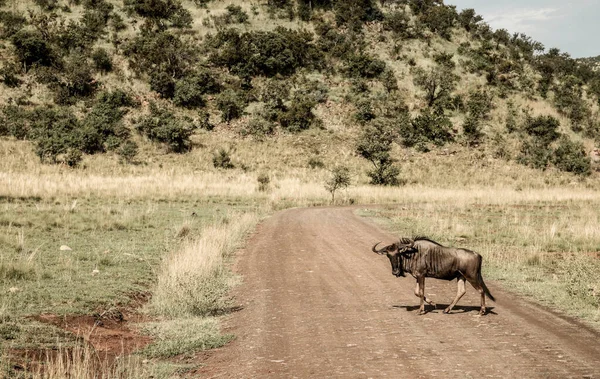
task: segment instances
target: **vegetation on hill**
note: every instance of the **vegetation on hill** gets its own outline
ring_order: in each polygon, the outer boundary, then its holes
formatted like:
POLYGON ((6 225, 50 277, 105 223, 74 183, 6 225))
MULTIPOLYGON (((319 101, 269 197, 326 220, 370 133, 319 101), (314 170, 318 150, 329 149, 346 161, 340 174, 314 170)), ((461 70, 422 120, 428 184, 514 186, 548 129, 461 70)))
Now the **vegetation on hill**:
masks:
POLYGON ((373 184, 397 184, 397 169, 391 166, 392 159, 375 162, 364 151, 393 143, 422 152, 450 143, 459 143, 469 149, 504 142, 502 157, 541 169, 549 167, 590 176, 592 168, 588 154, 599 139, 600 72, 595 70, 591 60, 576 60, 556 49, 545 50, 542 44, 523 34, 491 29, 472 8, 460 11, 440 0, 330 1, 277 0, 254 4, 232 2, 223 9, 212 1, 181 2, 177 0, 88 0, 19 2, 8 0, 1 7, 0 135, 31 140, 41 161, 77 166, 85 155, 111 152, 128 155, 122 162, 134 162, 138 144, 147 139, 176 154, 193 150, 192 136, 199 129, 235 129, 241 136, 254 136, 257 142, 281 132, 299 133, 310 128, 328 128, 328 111, 315 112, 321 105, 354 107, 355 112, 344 117, 344 141, 376 166, 369 176, 373 184), (553 138, 541 138, 534 128, 548 129, 553 138), (380 140, 373 130, 385 129, 380 140))

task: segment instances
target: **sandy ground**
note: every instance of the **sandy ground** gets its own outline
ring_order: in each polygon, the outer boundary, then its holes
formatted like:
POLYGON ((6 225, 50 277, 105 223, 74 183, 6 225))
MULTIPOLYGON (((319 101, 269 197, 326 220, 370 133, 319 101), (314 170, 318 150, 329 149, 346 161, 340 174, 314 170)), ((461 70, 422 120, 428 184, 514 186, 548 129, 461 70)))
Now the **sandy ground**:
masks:
POLYGON ((573 320, 517 297, 490 280, 485 281, 498 302, 488 300, 489 314, 478 317, 479 294, 467 283, 467 293, 450 315, 441 313, 456 293, 456 282, 426 279, 426 294, 439 305, 423 316, 416 315, 419 299, 413 295, 415 281, 412 277, 400 278, 393 277, 388 259, 370 252, 371 246, 377 242, 392 243, 397 237, 384 232, 375 225, 354 215, 352 208, 309 208, 283 211, 262 223, 244 250, 239 253, 235 269, 243 278, 243 284, 236 289, 234 295, 242 309, 229 316, 224 323, 224 332, 236 334, 235 341, 204 356, 204 367, 193 375, 200 377, 231 378, 318 378, 323 377, 346 378, 447 378, 451 376, 465 378, 600 378, 600 334, 573 320))

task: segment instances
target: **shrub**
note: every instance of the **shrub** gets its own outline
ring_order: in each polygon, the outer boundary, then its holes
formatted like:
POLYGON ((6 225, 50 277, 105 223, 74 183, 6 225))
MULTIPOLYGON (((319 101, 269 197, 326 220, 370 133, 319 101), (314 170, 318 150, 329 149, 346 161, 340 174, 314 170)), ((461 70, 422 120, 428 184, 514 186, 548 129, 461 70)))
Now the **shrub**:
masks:
POLYGON ((171 111, 160 107, 154 103, 150 103, 150 109, 151 113, 138 121, 135 127, 139 132, 147 137, 152 141, 164 144, 169 152, 182 153, 190 150, 192 146, 190 138, 194 131, 195 127, 187 122, 183 122, 177 118, 171 111))
POLYGON ((262 140, 266 137, 273 134, 275 130, 275 126, 273 123, 258 117, 255 117, 250 119, 246 127, 241 130, 241 134, 245 136, 249 135, 259 140, 262 140))
POLYGON ((18 60, 27 67, 37 64, 43 66, 51 66, 56 61, 56 57, 49 44, 44 39, 40 31, 20 30, 11 37, 11 41, 15 47, 18 60))
POLYGON ((88 154, 92 154, 117 148, 121 143, 129 137, 129 130, 121 123, 122 119, 126 112, 125 110, 115 107, 113 103, 100 101, 86 115, 82 121, 82 142, 81 149, 88 154))
POLYGON ((202 71, 198 71, 184 77, 176 82, 173 100, 176 105, 188 108, 200 107, 205 104, 203 97, 204 94, 211 93, 216 93, 220 91, 220 85, 212 74, 209 71, 203 70, 202 71))
POLYGON ((18 139, 26 139, 31 137, 31 132, 29 124, 27 120, 29 116, 27 110, 15 105, 7 105, 0 108, 0 136, 5 135, 12 136, 18 139))
POLYGON ((325 166, 325 165, 321 159, 317 157, 311 157, 308 161, 308 165, 311 169, 324 168, 325 166))
POLYGON ((5 66, 0 68, 0 76, 2 77, 1 82, 10 88, 14 88, 18 87, 22 84, 22 80, 17 76, 19 73, 19 68, 14 65, 8 64, 5 66))
POLYGON ((268 190, 270 182, 270 178, 267 173, 262 173, 258 175, 257 180, 259 184, 258 186, 258 190, 262 192, 264 192, 268 190))
POLYGON ((172 99, 175 94, 175 89, 176 83, 172 76, 167 73, 163 71, 156 71, 151 74, 149 83, 151 89, 159 94, 163 98, 168 99, 172 99))
POLYGON ((45 11, 51 11, 57 8, 58 6, 58 0, 34 0, 34 3, 44 10, 45 11))
POLYGON ((372 120, 376 117, 372 107, 371 100, 363 98, 360 98, 356 105, 357 111, 354 115, 355 120, 362 124, 364 124, 372 120))
POLYGON ((559 120, 550 115, 546 116, 540 115, 542 116, 535 117, 527 116, 524 127, 525 132, 537 140, 542 144, 546 146, 557 139, 560 135, 558 131, 560 124, 559 120))
POLYGON ((539 140, 534 139, 524 140, 521 146, 520 152, 517 158, 518 163, 537 169, 546 169, 550 161, 553 151, 549 145, 539 140))
POLYGON ((92 70, 84 56, 79 54, 73 54, 67 61, 62 72, 62 77, 59 82, 55 85, 56 89, 55 100, 56 104, 66 105, 73 104, 77 99, 88 97, 96 91, 98 84, 92 75, 92 70))
POLYGON ((377 77, 383 73, 386 67, 385 61, 372 57, 365 53, 358 53, 350 56, 346 62, 344 70, 345 74, 349 77, 356 78, 368 78, 368 79, 377 77))
POLYGON ((181 3, 177 0, 124 0, 124 5, 129 13, 135 13, 145 18, 147 23, 151 26, 155 25, 160 28, 164 28, 164 24, 167 20, 172 22, 173 26, 178 27, 189 27, 191 23, 191 16, 186 9, 182 7, 181 3))
POLYGON ((371 184, 380 185, 399 185, 400 183, 398 176, 400 172, 399 168, 394 165, 395 160, 390 154, 392 142, 396 138, 396 134, 390 127, 383 123, 375 123, 368 126, 363 132, 356 144, 356 150, 359 155, 368 160, 373 164, 374 168, 366 174, 371 178, 371 184))
POLYGON ((113 68, 111 59, 107 51, 102 48, 98 48, 93 52, 91 57, 94 63, 94 67, 99 71, 105 73, 112 71, 112 67, 113 68))
POLYGON ((134 142, 130 140, 126 140, 120 147, 117 152, 121 159, 119 160, 123 163, 133 163, 135 158, 138 153, 138 145, 134 142))
POLYGON ((213 130, 214 129, 214 125, 210 123, 210 115, 206 110, 202 109, 198 111, 197 128, 202 129, 209 131, 213 130))
POLYGON ((473 114, 469 114, 466 118, 463 124, 463 132, 466 138, 468 144, 472 145, 479 142, 483 135, 481 128, 481 124, 480 117, 473 114))
POLYGON ((456 20, 458 16, 454 7, 441 4, 442 5, 429 7, 420 17, 421 22, 429 28, 433 32, 450 41, 454 21, 456 20))
POLYGON ((230 153, 230 152, 222 148, 221 147, 218 151, 213 154, 213 165, 215 168, 230 169, 234 168, 235 167, 231 160, 230 153))
POLYGON ((216 104, 217 108, 222 112, 222 117, 223 121, 228 122, 241 116, 246 105, 243 98, 239 94, 233 90, 227 89, 218 95, 216 100, 216 104))
POLYGON ((583 176, 589 176, 591 173, 591 162, 585 151, 583 144, 579 142, 574 142, 564 135, 559 141, 558 145, 552 157, 552 163, 560 170, 574 173, 575 174, 583 176))
POLYGON ((335 193, 339 190, 345 188, 349 186, 351 182, 350 171, 348 167, 344 166, 336 166, 331 172, 330 177, 326 180, 325 185, 325 189, 331 194, 332 198, 331 204, 335 204, 335 193))
POLYGON ((132 40, 124 46, 123 55, 128 57, 130 66, 137 74, 146 73, 150 74, 151 79, 159 72, 163 75, 167 75, 173 78, 182 78, 190 68, 197 60, 197 48, 192 41, 183 39, 167 31, 143 31, 132 40))
POLYGON ((454 140, 452 133, 452 124, 441 108, 437 108, 433 111, 426 109, 409 123, 403 124, 400 130, 403 145, 410 147, 420 144, 431 142, 439 146, 454 140))
POLYGON ((348 25, 353 29, 360 29, 361 22, 380 21, 384 19, 383 14, 379 8, 375 4, 373 0, 347 0, 345 1, 337 1, 334 3, 335 11, 335 17, 337 25, 348 25))
POLYGON ((243 10, 241 6, 237 5, 238 6, 231 4, 226 7, 227 13, 225 16, 226 18, 226 23, 244 23, 248 22, 249 17, 247 13, 243 10))
POLYGON ((414 83, 425 91, 425 98, 428 103, 428 106, 431 107, 437 103, 441 105, 448 100, 452 92, 455 88, 459 77, 453 73, 450 69, 438 66, 427 70, 417 67, 411 68, 414 83))
POLYGON ((0 24, 2 25, 2 29, 0 31, 0 38, 8 39, 18 32, 25 26, 27 22, 26 18, 19 14, 13 12, 7 11, 0 11, 0 24))
POLYGON ((297 31, 278 27, 273 31, 266 32, 262 31, 240 33, 233 29, 220 31, 213 37, 207 38, 207 45, 211 51, 209 59, 212 63, 229 68, 231 72, 248 81, 251 76, 264 75, 270 77, 279 74, 286 76, 293 74, 299 67, 312 68, 318 68, 322 60, 322 55, 312 43, 312 33, 305 31, 297 31))
POLYGON ((72 112, 65 108, 37 108, 33 112, 30 118, 32 131, 32 136, 35 142, 35 152, 42 162, 58 163, 60 155, 65 154, 71 150, 79 150, 82 143, 81 128, 79 122, 72 112))
POLYGON ((396 10, 386 14, 384 20, 383 25, 385 30, 392 31, 397 37, 404 38, 414 38, 415 36, 413 28, 411 26, 410 19, 410 15, 403 10, 396 10))
POLYGON ((308 129, 312 125, 318 121, 312 111, 313 107, 316 105, 315 101, 305 96, 299 96, 293 98, 287 111, 281 113, 279 117, 279 121, 282 127, 283 128, 291 132, 296 132, 308 129))

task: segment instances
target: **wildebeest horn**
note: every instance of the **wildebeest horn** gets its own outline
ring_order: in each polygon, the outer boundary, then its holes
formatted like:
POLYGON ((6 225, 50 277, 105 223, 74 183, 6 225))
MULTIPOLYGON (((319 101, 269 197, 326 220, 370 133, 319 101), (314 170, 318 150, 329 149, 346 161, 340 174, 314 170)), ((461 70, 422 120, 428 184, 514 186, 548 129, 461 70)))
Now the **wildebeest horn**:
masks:
POLYGON ((381 241, 377 243, 373 246, 372 251, 379 254, 380 252, 376 249, 377 245, 381 243, 381 241))

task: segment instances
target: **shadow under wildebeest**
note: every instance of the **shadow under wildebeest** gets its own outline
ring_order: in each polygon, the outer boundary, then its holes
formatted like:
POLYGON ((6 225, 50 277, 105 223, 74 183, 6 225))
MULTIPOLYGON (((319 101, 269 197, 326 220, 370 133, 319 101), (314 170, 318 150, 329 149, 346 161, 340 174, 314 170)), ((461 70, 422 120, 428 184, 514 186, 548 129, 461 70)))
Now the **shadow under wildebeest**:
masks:
MULTIPOLYGON (((480 312, 480 306, 469 306, 467 305, 463 306, 457 305, 452 310, 456 311, 449 314, 459 314, 471 312, 475 311, 480 312), (459 310, 461 312, 455 312, 459 310)), ((426 313, 439 313, 436 311, 442 311, 444 314, 443 310, 449 306, 449 304, 436 303, 435 307, 428 309, 426 307, 426 313)), ((418 305, 393 305, 392 308, 399 309, 404 309, 407 311, 411 312, 419 309, 421 307, 418 305)), ((496 307, 487 307, 487 311, 486 314, 490 314, 497 315, 497 313, 493 311, 496 307)))

